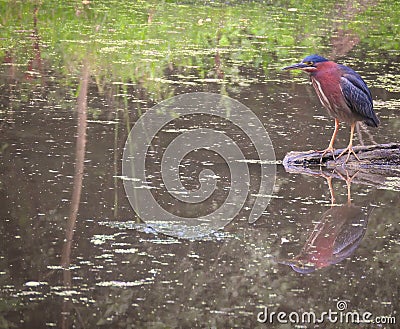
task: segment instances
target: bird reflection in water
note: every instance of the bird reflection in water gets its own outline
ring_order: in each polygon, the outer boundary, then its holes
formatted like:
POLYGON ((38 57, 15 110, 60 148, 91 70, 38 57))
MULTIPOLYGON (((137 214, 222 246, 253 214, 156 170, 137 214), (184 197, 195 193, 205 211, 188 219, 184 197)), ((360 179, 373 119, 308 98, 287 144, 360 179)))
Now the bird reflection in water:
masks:
POLYGON ((291 266, 293 270, 299 273, 306 274, 325 267, 338 263, 352 255, 359 245, 365 234, 370 213, 366 213, 359 207, 352 204, 350 191, 351 181, 354 176, 350 179, 348 174, 346 178, 339 174, 346 181, 347 187, 347 203, 339 206, 335 204, 335 199, 332 184, 332 177, 321 174, 327 180, 331 196, 331 208, 322 214, 321 220, 315 226, 312 232, 298 255, 291 259, 278 259, 277 262, 283 264, 291 266))

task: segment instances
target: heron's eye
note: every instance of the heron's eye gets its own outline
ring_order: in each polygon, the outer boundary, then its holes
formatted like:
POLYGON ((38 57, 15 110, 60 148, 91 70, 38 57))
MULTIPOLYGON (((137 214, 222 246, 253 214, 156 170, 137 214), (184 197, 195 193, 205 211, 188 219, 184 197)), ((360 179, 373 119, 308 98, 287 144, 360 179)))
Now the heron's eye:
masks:
POLYGON ((309 66, 313 66, 314 62, 310 61, 306 61, 305 64, 309 66))

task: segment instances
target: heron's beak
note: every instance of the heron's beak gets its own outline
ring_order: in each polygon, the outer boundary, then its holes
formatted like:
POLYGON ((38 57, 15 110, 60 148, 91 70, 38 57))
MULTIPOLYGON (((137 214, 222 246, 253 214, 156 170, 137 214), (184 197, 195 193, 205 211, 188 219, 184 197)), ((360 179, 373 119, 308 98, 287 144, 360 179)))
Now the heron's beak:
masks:
POLYGON ((290 70, 299 69, 301 70, 306 68, 310 68, 309 66, 303 63, 299 63, 297 64, 296 64, 282 68, 282 70, 290 70))
POLYGON ((299 260, 295 258, 291 259, 278 259, 276 258, 273 260, 277 263, 290 266, 293 270, 299 273, 306 274, 313 272, 317 269, 314 263, 304 263, 299 260))

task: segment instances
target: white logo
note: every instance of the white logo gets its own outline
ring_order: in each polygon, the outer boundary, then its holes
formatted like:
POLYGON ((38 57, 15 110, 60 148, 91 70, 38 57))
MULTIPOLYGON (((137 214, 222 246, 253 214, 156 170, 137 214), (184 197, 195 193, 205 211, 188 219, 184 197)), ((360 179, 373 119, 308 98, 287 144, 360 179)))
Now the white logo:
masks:
POLYGON ((248 197, 250 184, 249 161, 255 160, 261 169, 259 189, 249 216, 249 222, 255 222, 267 207, 274 187, 276 170, 274 149, 268 134, 263 125, 252 111, 239 102, 228 97, 216 94, 199 92, 180 95, 161 102, 142 115, 131 130, 124 148, 122 170, 125 190, 131 205, 140 219, 160 232, 182 238, 194 238, 209 234, 225 226, 239 213, 248 197), (193 190, 186 189, 180 180, 179 165, 190 152, 201 149, 211 150, 223 158, 229 167, 231 182, 228 195, 221 206, 208 214, 197 217, 181 217, 168 211, 159 204, 154 196, 148 179, 149 175, 146 169, 146 159, 155 136, 168 124, 188 116, 201 115, 215 116, 229 121, 243 132, 252 143, 259 159, 247 159, 235 141, 220 129, 200 128, 190 129, 179 134, 168 146, 162 155, 161 166, 162 181, 167 192, 175 199, 194 206, 211 197, 217 185, 217 177, 211 169, 203 169, 199 175, 200 188, 193 190))

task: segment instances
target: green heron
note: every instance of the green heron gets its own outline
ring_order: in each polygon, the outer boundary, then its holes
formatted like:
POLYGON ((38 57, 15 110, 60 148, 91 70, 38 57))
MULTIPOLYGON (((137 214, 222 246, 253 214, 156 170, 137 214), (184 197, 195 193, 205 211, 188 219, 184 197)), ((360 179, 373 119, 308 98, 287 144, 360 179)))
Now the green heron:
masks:
POLYGON ((327 152, 331 152, 334 157, 334 150, 333 146, 339 127, 339 122, 345 122, 351 125, 349 146, 340 153, 339 158, 348 151, 347 162, 352 153, 358 161, 359 159, 353 149, 353 144, 352 144, 355 127, 358 121, 362 121, 367 125, 373 127, 377 127, 380 122, 373 109, 372 95, 365 82, 358 73, 346 66, 336 63, 318 55, 310 55, 305 58, 299 63, 283 68, 285 70, 299 69, 308 73, 313 86, 322 104, 327 110, 330 115, 335 119, 335 128, 330 142, 328 148, 322 151, 321 159, 327 152))

